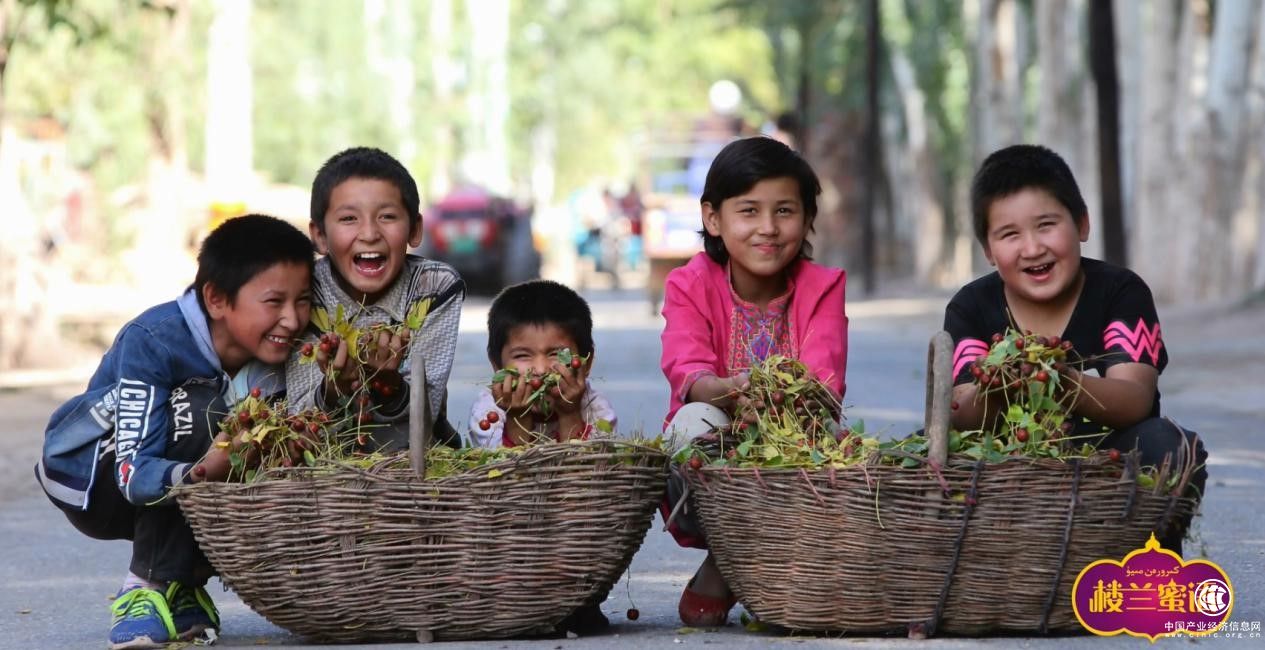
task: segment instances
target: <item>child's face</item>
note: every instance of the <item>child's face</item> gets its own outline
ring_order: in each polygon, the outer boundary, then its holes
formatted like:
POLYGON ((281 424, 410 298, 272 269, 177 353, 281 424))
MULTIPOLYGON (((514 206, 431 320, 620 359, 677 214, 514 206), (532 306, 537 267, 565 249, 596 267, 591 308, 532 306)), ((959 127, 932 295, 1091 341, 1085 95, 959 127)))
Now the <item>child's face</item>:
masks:
POLYGON ((524 374, 531 372, 542 374, 549 372, 557 362, 557 354, 562 349, 569 349, 578 355, 578 347, 574 339, 563 329, 553 322, 543 324, 522 324, 511 329, 501 353, 501 367, 513 368, 524 374))
POLYGON ((213 344, 225 370, 233 374, 253 358, 272 364, 284 363, 292 349, 292 343, 308 324, 311 305, 309 266, 299 263, 278 263, 257 274, 240 288, 235 299, 230 301, 227 295, 210 284, 204 286, 204 299, 211 318, 210 326, 213 344))
POLYGON ((704 226, 711 236, 720 236, 729 255, 735 285, 751 282, 759 284, 775 279, 779 281, 786 267, 797 258, 806 235, 807 223, 798 182, 790 176, 760 180, 745 194, 725 199, 718 208, 706 202, 702 207, 704 226))
POLYGON ((338 281, 350 297, 365 304, 372 304, 388 290, 404 268, 408 247, 421 244, 422 231, 420 218, 412 227, 410 216, 404 205, 398 188, 388 181, 365 178, 351 178, 334 187, 331 193, 328 210, 324 217, 323 230, 315 224, 310 224, 310 233, 320 253, 327 255, 338 272, 338 281))
POLYGON ((1039 189, 1024 189, 1003 198, 996 199, 989 205, 985 252, 988 261, 997 268, 1009 294, 1034 303, 1048 302, 1061 296, 1077 283, 1080 271, 1080 243, 1087 240, 1089 232, 1088 219, 1074 219, 1065 206, 1046 191, 1039 189))

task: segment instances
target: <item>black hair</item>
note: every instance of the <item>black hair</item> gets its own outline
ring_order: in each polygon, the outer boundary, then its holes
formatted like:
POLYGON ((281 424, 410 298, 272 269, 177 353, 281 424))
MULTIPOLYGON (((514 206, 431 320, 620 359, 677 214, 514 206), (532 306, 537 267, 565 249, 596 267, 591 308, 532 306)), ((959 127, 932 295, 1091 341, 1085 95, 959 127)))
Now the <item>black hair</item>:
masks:
POLYGON ((234 304, 239 290, 256 276, 279 263, 305 264, 311 273, 314 264, 315 250, 312 242, 305 233, 286 221, 266 215, 249 214, 227 220, 212 231, 202 242, 198 256, 198 266, 193 287, 202 310, 207 312, 202 289, 209 283, 228 296, 229 304, 234 304))
POLYGON ((1088 216, 1087 207, 1072 172, 1066 163, 1057 153, 1041 145, 1018 144, 995 151, 986 158, 974 176, 971 187, 971 207, 975 234, 981 245, 987 246, 988 213, 993 201, 1009 196, 1026 189, 1039 189, 1047 192, 1068 210, 1073 219, 1078 222, 1088 216))
MULTIPOLYGON (((806 160, 785 144, 770 137, 756 136, 736 140, 727 145, 719 152, 709 168, 700 202, 710 204, 714 210, 719 211, 724 200, 744 194, 762 180, 787 177, 797 182, 806 222, 806 232, 812 232, 814 220, 817 214, 817 196, 822 191, 818 178, 806 160)), ((721 237, 710 235, 704 228, 701 232, 706 253, 719 264, 725 264, 729 257, 721 237)), ((811 259, 812 247, 805 239, 798 254, 800 258, 811 259)))
POLYGON ((594 347, 592 335, 593 326, 590 308, 584 299, 573 290, 559 283, 547 280, 532 280, 506 287, 494 298, 488 313, 488 356, 493 365, 498 368, 502 366, 501 354, 512 330, 521 325, 557 325, 575 341, 580 355, 585 356, 592 354, 594 347))
POLYGON ((322 165, 313 182, 311 194, 310 220, 324 233, 324 220, 333 190, 342 183, 352 178, 373 179, 389 182, 399 190, 402 202, 409 214, 410 229, 415 228, 420 217, 420 199, 416 182, 403 165, 393 157, 380 149, 367 147, 355 147, 343 151, 333 156, 322 165))

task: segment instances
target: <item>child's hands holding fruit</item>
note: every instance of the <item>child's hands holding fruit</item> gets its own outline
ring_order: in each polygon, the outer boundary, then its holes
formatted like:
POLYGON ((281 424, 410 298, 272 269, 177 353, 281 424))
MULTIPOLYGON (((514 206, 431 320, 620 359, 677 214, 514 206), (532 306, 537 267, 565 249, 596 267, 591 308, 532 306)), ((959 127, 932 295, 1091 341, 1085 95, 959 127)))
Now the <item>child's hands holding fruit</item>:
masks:
POLYGON ((708 374, 698 378, 690 388, 688 396, 690 402, 706 402, 724 410, 731 415, 735 414, 744 404, 742 395, 750 386, 750 372, 742 372, 732 376, 723 378, 708 374))
POLYGON ((315 360, 325 378, 323 386, 325 404, 332 405, 338 403, 339 398, 351 395, 359 386, 358 373, 354 372, 356 365, 350 354, 350 348, 347 342, 334 333, 323 333, 314 351, 315 360))
POLYGON ((506 369, 498 373, 490 387, 495 403, 503 410, 511 420, 520 417, 526 416, 531 410, 535 403, 530 398, 536 389, 531 386, 535 382, 538 389, 542 381, 539 377, 526 374, 520 376, 517 370, 511 369, 506 369))
POLYGON ((582 413, 583 400, 587 390, 587 379, 589 366, 584 359, 577 355, 560 355, 559 362, 552 365, 552 370, 558 377, 557 383, 551 388, 547 397, 559 419, 559 440, 563 441, 582 436, 586 427, 582 413))
POLYGON ((402 376, 398 369, 408 349, 410 341, 410 331, 406 329, 384 328, 378 331, 367 332, 360 348, 365 351, 363 373, 372 386, 371 396, 380 403, 388 402, 398 393, 402 385, 402 376))

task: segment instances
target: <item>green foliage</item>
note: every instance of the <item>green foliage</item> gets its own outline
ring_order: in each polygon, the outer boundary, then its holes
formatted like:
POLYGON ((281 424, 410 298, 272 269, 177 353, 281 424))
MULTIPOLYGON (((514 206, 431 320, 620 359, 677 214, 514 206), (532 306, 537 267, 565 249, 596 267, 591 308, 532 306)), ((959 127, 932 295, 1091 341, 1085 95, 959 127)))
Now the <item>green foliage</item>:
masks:
MULTIPOLYGON (((557 168, 558 188, 563 193, 590 181, 596 169, 620 176, 631 171, 631 135, 660 128, 677 118, 691 119, 708 111, 708 88, 722 77, 736 81, 757 104, 776 105, 777 89, 768 43, 758 28, 743 23, 741 15, 718 0, 691 0, 669 3, 623 0, 611 2, 541 2, 521 0, 513 3, 511 18, 511 87, 513 106, 510 142, 527 144, 535 127, 552 123, 558 130, 557 168)), ((519 145, 514 152, 514 168, 520 177, 526 174, 527 149, 519 145)))

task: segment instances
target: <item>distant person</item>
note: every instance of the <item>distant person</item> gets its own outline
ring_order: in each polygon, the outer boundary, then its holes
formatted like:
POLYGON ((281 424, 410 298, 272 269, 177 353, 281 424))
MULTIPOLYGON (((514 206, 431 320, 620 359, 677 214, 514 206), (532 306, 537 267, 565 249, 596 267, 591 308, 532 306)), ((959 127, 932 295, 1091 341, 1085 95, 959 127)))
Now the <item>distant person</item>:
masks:
POLYGON ((535 280, 505 288, 494 300, 488 312, 488 357, 494 370, 510 368, 518 372, 517 377, 507 377, 502 383, 481 389, 474 402, 469 420, 469 435, 474 445, 482 447, 516 446, 540 440, 564 441, 587 438, 601 419, 613 426, 618 422, 610 402, 593 387, 588 379, 594 360, 591 312, 586 302, 573 290, 553 281, 535 280), (527 403, 533 390, 527 378, 556 371, 561 377, 557 393, 545 394, 546 408, 527 403), (569 350, 571 358, 583 360, 564 365, 557 357, 562 350, 569 350))
MULTIPOLYGON (((1206 452, 1195 434, 1160 416, 1158 377, 1169 361, 1150 288, 1133 271, 1081 256, 1080 244, 1089 238, 1088 210, 1069 166, 1054 152, 1040 145, 1014 145, 994 152, 982 164, 972 182, 971 203, 976 235, 988 260, 997 270, 964 286, 946 306, 944 327, 954 339, 955 401, 960 406, 950 414, 956 430, 978 429, 993 418, 973 383, 970 363, 988 349, 992 334, 1003 334, 1010 326, 1070 342, 1076 353, 1096 375, 1069 366, 1064 378, 1081 386, 1080 395, 1071 407, 1080 422, 1075 436, 1107 429, 1110 433, 1091 439, 1098 448, 1139 451, 1142 466, 1159 466, 1167 455, 1176 458, 1181 446, 1197 449, 1192 485, 1201 496, 1207 479, 1206 452)), ((1179 554, 1190 519, 1162 535, 1160 545, 1179 554)), ((993 400, 988 409, 996 410, 1003 400, 993 400)))
POLYGON ((227 220, 207 236, 200 249, 195 283, 178 299, 147 310, 122 328, 89 382, 87 390, 59 407, 50 419, 36 477, 51 500, 79 531, 95 539, 132 541, 132 557, 128 574, 112 605, 110 648, 152 648, 178 641, 213 641, 220 626, 218 611, 203 586, 215 571, 201 551, 182 512, 167 495, 172 486, 199 482, 205 474, 191 471, 204 456, 226 456, 228 450, 210 447, 220 418, 247 395, 277 396, 284 391, 283 365, 309 318, 311 296, 309 288, 315 251, 304 233, 281 220, 256 214, 227 220))
POLYGON ((783 112, 777 116, 775 120, 765 126, 766 135, 781 142, 794 150, 799 151, 798 141, 797 139, 801 129, 800 122, 797 115, 792 112, 783 112))
POLYGON ((367 395, 372 422, 366 446, 394 450, 407 447, 410 382, 406 372, 413 353, 425 356, 426 391, 436 439, 452 445, 459 445, 459 437, 446 418, 447 383, 454 359, 461 308, 465 295, 465 283, 451 266, 406 252, 420 244, 423 235, 419 194, 414 180, 399 161, 379 149, 358 147, 339 152, 323 164, 312 183, 309 231, 322 257, 316 263, 313 281, 314 307, 324 308, 332 317, 339 306, 358 328, 380 323, 396 325, 405 322, 408 313, 419 301, 430 300, 427 315, 417 335, 382 335, 375 355, 360 359, 350 358, 348 341, 339 340, 336 349, 323 350, 319 345, 319 332, 309 330, 305 341, 314 344, 316 364, 301 364, 299 354, 293 355, 287 367, 287 382, 293 411, 314 407, 337 414, 351 409, 353 401, 367 395), (360 386, 361 369, 374 379, 371 386, 360 386))
MULTIPOLYGON (((663 306, 662 368, 670 387, 670 403, 665 430, 677 437, 693 437, 730 422, 735 406, 733 395, 748 383, 750 367, 776 354, 800 360, 841 400, 845 389, 847 322, 844 309, 845 272, 813 263, 807 235, 812 231, 821 185, 808 163, 784 144, 764 136, 733 141, 719 152, 709 170, 700 200, 705 251, 667 275, 663 306)), ((682 622, 691 627, 723 626, 735 598, 709 553, 683 592, 678 608, 682 622)), ((681 546, 708 548, 698 523, 691 517, 678 517, 670 530, 681 546)), ((665 520, 682 494, 684 481, 674 469, 663 511, 665 520)))

